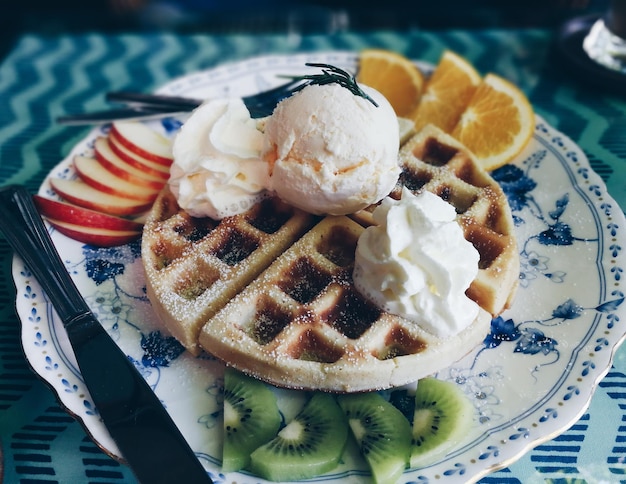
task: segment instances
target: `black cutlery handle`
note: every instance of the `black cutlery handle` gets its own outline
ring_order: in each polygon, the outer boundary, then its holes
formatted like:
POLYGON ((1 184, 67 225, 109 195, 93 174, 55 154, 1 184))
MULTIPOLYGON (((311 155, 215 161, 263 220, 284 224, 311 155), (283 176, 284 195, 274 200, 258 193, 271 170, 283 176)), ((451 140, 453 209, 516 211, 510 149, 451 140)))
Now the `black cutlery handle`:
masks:
POLYGON ((115 121, 119 121, 123 120, 134 121, 156 119, 175 115, 186 112, 187 110, 168 108, 134 107, 125 107, 116 109, 77 114, 61 116, 56 119, 59 124, 76 126, 96 124, 103 124, 115 121))
POLYGON ((78 315, 89 312, 89 308, 74 283, 61 259, 35 206, 31 196, 24 186, 10 185, 0 188, 0 229, 13 249, 24 261, 54 305, 57 312, 64 324, 72 320, 78 315))
POLYGON ((173 484, 180 481, 189 484, 206 484, 212 481, 167 412, 134 365, 110 337, 91 312, 66 269, 27 190, 21 186, 12 185, 0 188, 0 229, 14 250, 25 262, 46 293, 65 326, 83 378, 104 423, 137 477, 142 484, 173 484))
POLYGON ((141 109, 148 108, 168 110, 172 110, 189 111, 199 106, 203 100, 182 97, 163 95, 149 94, 126 91, 115 91, 107 93, 106 98, 107 102, 112 102, 121 103, 141 109))

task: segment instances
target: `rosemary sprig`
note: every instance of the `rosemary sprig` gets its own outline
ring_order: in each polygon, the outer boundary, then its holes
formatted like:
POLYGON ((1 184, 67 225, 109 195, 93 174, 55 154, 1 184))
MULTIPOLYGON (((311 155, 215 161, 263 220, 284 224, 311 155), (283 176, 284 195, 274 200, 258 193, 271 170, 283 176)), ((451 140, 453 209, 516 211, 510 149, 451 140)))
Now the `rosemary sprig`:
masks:
POLYGON ((378 105, 370 96, 365 93, 357 83, 356 78, 341 68, 329 64, 321 63, 306 63, 305 66, 312 67, 322 68, 322 74, 313 74, 298 76, 280 76, 292 79, 294 81, 306 81, 293 89, 294 93, 309 85, 323 85, 336 83, 347 89, 355 95, 362 97, 371 102, 374 106, 378 107, 378 105))

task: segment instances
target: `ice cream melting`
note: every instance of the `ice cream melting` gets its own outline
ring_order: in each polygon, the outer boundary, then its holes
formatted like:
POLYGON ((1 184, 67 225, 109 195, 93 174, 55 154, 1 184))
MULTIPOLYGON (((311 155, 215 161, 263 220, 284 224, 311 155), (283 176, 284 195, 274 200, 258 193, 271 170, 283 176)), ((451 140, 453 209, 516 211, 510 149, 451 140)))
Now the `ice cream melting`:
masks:
POLYGON ((456 213, 454 207, 429 191, 414 195, 405 188, 399 201, 387 197, 373 213, 375 225, 367 228, 359 238, 355 258, 354 283, 358 290, 384 310, 414 321, 426 330, 440 337, 450 337, 457 334, 474 320, 478 313, 479 306, 466 296, 465 292, 478 273, 479 254, 470 242, 465 239, 461 227, 455 219, 456 213))
POLYGON ((401 171, 398 162, 399 138, 399 125, 394 110, 386 99, 377 90, 361 85, 362 90, 373 99, 375 103, 337 84, 311 85, 281 102, 266 123, 263 156, 269 164, 270 174, 270 189, 286 202, 311 213, 339 215, 353 213, 379 201, 391 192, 401 171))

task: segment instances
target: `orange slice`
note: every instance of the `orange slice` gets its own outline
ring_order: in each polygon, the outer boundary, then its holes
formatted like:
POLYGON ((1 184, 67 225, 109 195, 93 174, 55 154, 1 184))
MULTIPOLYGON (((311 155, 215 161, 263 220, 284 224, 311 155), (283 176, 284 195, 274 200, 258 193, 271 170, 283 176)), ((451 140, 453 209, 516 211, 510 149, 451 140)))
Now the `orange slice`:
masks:
POLYGON ((425 89, 417 108, 411 116, 414 120, 417 132, 427 124, 433 124, 449 134, 453 130, 466 107, 477 86, 482 81, 481 77, 472 64, 462 57, 451 51, 445 51, 431 76, 426 83, 425 89))
POLYGON ((476 89, 467 107, 452 132, 452 136, 461 142, 473 152, 485 170, 492 170, 505 164, 522 151, 531 138, 535 127, 535 118, 533 109, 524 93, 517 87, 508 81, 494 74, 488 74, 476 89))
POLYGON ((424 75, 412 61, 398 53, 382 49, 363 49, 359 56, 359 70, 357 76, 358 82, 369 86, 377 90, 386 97, 396 112, 397 116, 406 117, 415 109, 422 93, 424 85, 424 75))

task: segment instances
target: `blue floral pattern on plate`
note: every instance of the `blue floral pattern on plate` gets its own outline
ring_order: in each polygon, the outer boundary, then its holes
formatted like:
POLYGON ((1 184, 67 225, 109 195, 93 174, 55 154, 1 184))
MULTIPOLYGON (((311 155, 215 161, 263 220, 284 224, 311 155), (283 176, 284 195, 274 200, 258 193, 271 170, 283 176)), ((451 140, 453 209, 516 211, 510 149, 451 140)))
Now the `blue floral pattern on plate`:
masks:
MULTIPOLYGON (((476 479, 512 462, 533 446, 554 437, 574 423, 586 409, 597 384, 609 369, 615 349, 623 342, 625 331, 624 279, 626 238, 624 214, 608 194, 602 180, 593 172, 583 152, 572 141, 539 118, 532 142, 513 162, 492 173, 506 193, 514 215, 520 254, 520 277, 518 293, 512 307, 494 320, 484 342, 458 363, 440 372, 437 377, 455 382, 473 402, 476 410, 474 424, 464 443, 443 460, 424 469, 406 471, 403 482, 458 483, 476 479)), ((222 365, 207 355, 193 358, 159 326, 147 300, 138 242, 109 250, 86 246, 50 231, 67 267, 98 319, 141 372, 168 409, 215 482, 255 483, 260 480, 244 472, 226 476, 220 473, 221 443, 222 365)), ((17 289, 16 307, 22 322, 22 342, 29 362, 104 451, 117 458, 120 453, 104 427, 84 385, 60 323, 39 286, 18 257, 14 259, 13 274, 17 289)), ((354 70, 357 55, 346 51, 256 58, 189 75, 167 84, 159 92, 203 98, 256 92, 281 82, 276 75, 300 73, 306 62, 325 62, 354 70)), ((369 473, 360 459, 348 453, 339 468, 321 480, 359 483, 369 473)), ((90 154, 96 137, 106 132, 107 126, 94 129, 51 173, 51 177, 75 177, 70 160, 77 153, 90 154)), ((305 398, 300 392, 277 390, 285 420, 295 413, 305 398)), ((166 135, 173 134, 182 120, 171 118, 150 123, 166 135)), ((46 196, 55 196, 46 180, 39 191, 46 196)))

